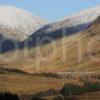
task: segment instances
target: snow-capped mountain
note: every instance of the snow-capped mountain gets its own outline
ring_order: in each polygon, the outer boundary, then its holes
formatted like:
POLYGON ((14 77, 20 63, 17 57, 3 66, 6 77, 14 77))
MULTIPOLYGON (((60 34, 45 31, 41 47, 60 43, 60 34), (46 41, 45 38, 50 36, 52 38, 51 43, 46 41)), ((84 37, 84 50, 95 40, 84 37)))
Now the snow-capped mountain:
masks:
POLYGON ((61 29, 68 29, 66 28, 77 26, 82 25, 82 27, 78 27, 82 29, 89 27, 87 26, 94 21, 99 15, 100 17, 100 6, 97 6, 89 9, 86 9, 78 13, 74 14, 70 16, 68 16, 58 21, 47 25, 42 28, 42 30, 46 31, 44 32, 48 32, 55 31, 61 29))
MULTIPOLYGON (((99 6, 92 8, 84 10, 71 16, 66 17, 56 22, 48 24, 46 24, 46 21, 41 19, 37 17, 32 16, 30 13, 24 11, 14 7, 5 6, 1 6, 0 9, 0 32, 3 33, 3 37, 11 38, 15 40, 19 40, 23 42, 19 42, 19 48, 25 48, 24 43, 28 41, 28 44, 29 48, 39 45, 43 44, 44 43, 48 43, 49 41, 42 41, 43 43, 42 42, 41 44, 41 39, 37 39, 37 37, 41 37, 40 38, 47 36, 46 39, 48 39, 48 35, 51 43, 51 39, 53 42, 55 39, 62 38, 62 33, 63 31, 61 30, 65 29, 66 30, 66 34, 63 35, 63 36, 68 35, 70 35, 78 32, 83 31, 90 27, 92 22, 97 19, 100 15, 100 8, 99 6), (45 24, 47 25, 44 25, 45 24), (40 27, 41 26, 43 27, 40 27), (23 40, 25 41, 22 41, 23 40)), ((13 50, 14 48, 13 43, 11 46, 11 42, 6 41, 2 46, 2 52, 7 52, 5 51, 13 50)), ((45 39, 44 37, 43 39, 45 39)))
MULTIPOLYGON (((84 10, 71 16, 66 17, 56 22, 45 25, 38 30, 30 36, 27 40, 31 39, 30 38, 34 41, 31 41, 29 46, 31 47, 35 45, 36 43, 36 39, 37 37, 41 37, 41 38, 45 36, 49 36, 50 37, 54 40, 54 39, 61 38, 62 36, 63 29, 67 30, 66 31, 66 35, 65 33, 63 36, 67 35, 71 35, 71 34, 86 30, 87 29, 88 29, 93 21, 97 19, 98 16, 100 16, 100 6, 98 6, 96 7, 84 10)), ((39 44, 39 41, 38 42, 39 44)))
POLYGON ((15 40, 22 41, 28 38, 28 36, 29 36, 39 28, 43 25, 48 23, 47 22, 47 21, 36 16, 34 16, 30 13, 21 9, 11 6, 0 6, 0 32, 2 36, 6 38, 10 38, 15 40))

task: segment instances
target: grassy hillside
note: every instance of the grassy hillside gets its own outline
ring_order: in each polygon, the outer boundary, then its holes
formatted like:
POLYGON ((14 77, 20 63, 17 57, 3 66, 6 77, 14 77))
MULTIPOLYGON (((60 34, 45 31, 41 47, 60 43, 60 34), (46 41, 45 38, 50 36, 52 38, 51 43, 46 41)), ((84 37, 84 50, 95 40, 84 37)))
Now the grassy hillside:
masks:
POLYGON ((35 48, 28 49, 28 56, 27 53, 27 49, 23 49, 18 51, 5 53, 6 54, 1 54, 0 64, 2 67, 15 68, 20 69, 24 71, 30 72, 32 73, 37 71, 40 72, 65 72, 82 71, 91 71, 99 72, 100 70, 100 58, 99 60, 100 54, 100 50, 99 41, 100 29, 100 25, 99 21, 95 21, 88 30, 87 30, 83 32, 68 36, 62 38, 51 43, 39 46, 35 48), (19 52, 18 53, 17 57, 13 61, 7 62, 7 58, 12 58, 15 52, 19 52), (37 55, 39 48, 40 50, 40 56, 38 53, 37 55), (45 58, 44 62, 43 59, 43 58, 45 58), (54 45, 55 44, 57 45, 54 45))

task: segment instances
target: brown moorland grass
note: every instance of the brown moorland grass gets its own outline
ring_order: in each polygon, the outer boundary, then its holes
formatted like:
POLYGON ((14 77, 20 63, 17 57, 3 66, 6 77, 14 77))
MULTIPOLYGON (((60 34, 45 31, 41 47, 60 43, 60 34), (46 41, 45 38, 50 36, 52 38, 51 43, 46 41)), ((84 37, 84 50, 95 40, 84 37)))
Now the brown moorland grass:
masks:
POLYGON ((62 78, 63 79, 59 78, 60 79, 56 78, 49 77, 37 76, 27 75, 23 74, 11 73, 2 73, 4 74, 0 74, 0 91, 4 92, 7 91, 12 92, 10 93, 25 94, 32 94, 38 92, 47 90, 52 89, 57 89, 57 90, 61 89, 64 84, 67 83, 74 83, 80 85, 84 84, 83 83, 77 80, 62 78))
POLYGON ((51 72, 55 73, 58 72, 62 72, 85 71, 89 71, 94 72, 92 71, 99 72, 100 70, 100 59, 99 61, 100 54, 100 50, 99 41, 98 39, 100 35, 100 24, 99 22, 91 25, 91 27, 87 30, 83 32, 68 36, 64 37, 61 39, 57 40, 52 43, 47 44, 43 45, 40 46, 40 49, 41 56, 37 55, 39 56, 36 57, 37 50, 39 47, 33 48, 28 49, 28 56, 25 56, 24 53, 27 53, 27 49, 23 49, 18 51, 18 54, 16 59, 10 62, 7 62, 7 59, 2 60, 2 56, 9 59, 10 58, 12 58, 12 55, 17 51, 14 51, 3 54, 0 55, 1 56, 0 63, 1 66, 5 66, 9 68, 21 69, 21 70, 32 73, 35 72, 51 72), (53 45, 54 43, 56 44, 56 48, 53 49, 53 45), (89 45, 91 41, 91 45, 92 44, 90 49, 89 50, 89 45), (92 55, 92 58, 96 58, 98 59, 97 61, 94 59, 91 59, 91 57, 92 55), (77 57, 81 55, 82 55, 82 61, 81 58, 79 58, 77 57), (37 60, 38 62, 40 61, 39 65, 36 64, 37 60), (64 54, 63 55, 63 50, 65 50, 64 54), (62 60, 65 55, 64 61, 62 60), (44 57, 45 59, 46 60, 42 61, 44 57), (79 53, 80 51, 80 55, 77 54, 79 53), (63 44, 62 42, 63 40, 63 44), (77 51, 79 50, 79 52, 77 51))

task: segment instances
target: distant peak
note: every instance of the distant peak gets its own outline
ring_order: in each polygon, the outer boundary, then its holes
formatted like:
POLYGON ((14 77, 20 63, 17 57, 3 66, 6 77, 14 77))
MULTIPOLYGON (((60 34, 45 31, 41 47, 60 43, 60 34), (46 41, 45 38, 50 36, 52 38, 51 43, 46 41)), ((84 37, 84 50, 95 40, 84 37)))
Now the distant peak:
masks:
POLYGON ((24 40, 39 28, 44 25, 47 24, 47 21, 37 16, 34 16, 29 12, 13 6, 3 5, 5 6, 0 6, 0 34, 1 32, 3 36, 7 38, 11 38, 17 40, 22 41, 24 40))
POLYGON ((100 12, 100 6, 99 5, 97 6, 85 9, 82 10, 76 13, 70 15, 66 17, 62 18, 62 20, 64 20, 68 18, 74 17, 81 16, 85 14, 92 13, 92 14, 96 12, 94 11, 98 12, 96 11, 100 12))

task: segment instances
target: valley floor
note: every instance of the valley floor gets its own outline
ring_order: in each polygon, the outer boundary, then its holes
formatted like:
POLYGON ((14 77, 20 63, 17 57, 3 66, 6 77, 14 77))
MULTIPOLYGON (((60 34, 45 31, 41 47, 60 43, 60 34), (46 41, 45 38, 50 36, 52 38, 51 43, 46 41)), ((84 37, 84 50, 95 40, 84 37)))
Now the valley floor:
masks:
MULTIPOLYGON (((0 91, 2 92, 6 92, 4 91, 8 92, 9 90, 9 92, 18 94, 21 99, 22 100, 30 100, 33 95, 34 94, 39 93, 41 91, 46 91, 51 89, 60 90, 66 83, 73 84, 71 83, 81 86, 83 86, 83 83, 81 79, 73 77, 68 78, 67 76, 59 77, 58 78, 53 76, 54 77, 50 76, 46 76, 41 74, 41 76, 37 74, 38 75, 25 74, 24 72, 24 74, 12 72, 2 72, 4 73, 0 73, 0 91)), ((99 96, 100 92, 93 92, 95 93, 82 94, 84 95, 77 96, 78 100, 99 100, 99 96)), ((92 79, 91 77, 90 81, 95 82, 96 82, 100 83, 100 82, 99 78, 95 77, 98 79, 92 79)), ((48 100, 52 100, 53 99, 49 99, 55 96, 53 96, 48 97, 47 95, 46 99, 48 100)), ((87 80, 87 77, 86 78, 87 80)))

